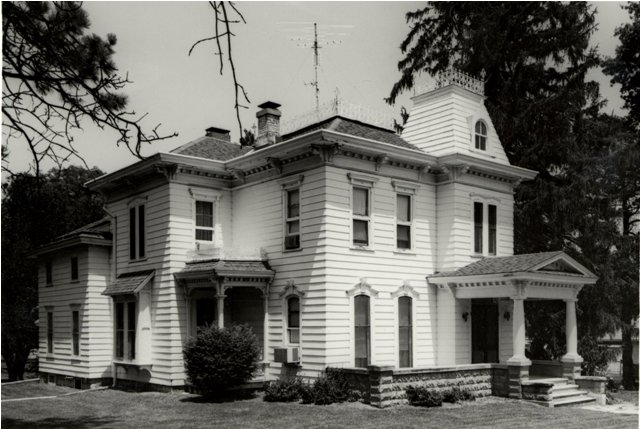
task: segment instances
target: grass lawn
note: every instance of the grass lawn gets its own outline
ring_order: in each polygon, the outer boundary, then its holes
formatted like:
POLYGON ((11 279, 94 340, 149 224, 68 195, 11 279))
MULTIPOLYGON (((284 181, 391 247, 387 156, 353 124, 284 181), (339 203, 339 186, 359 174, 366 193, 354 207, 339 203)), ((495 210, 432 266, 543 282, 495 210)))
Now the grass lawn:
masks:
MULTIPOLYGON (((322 406, 262 402, 261 397, 225 403, 204 403, 195 395, 179 393, 132 393, 108 389, 97 391, 85 391, 79 394, 52 399, 44 399, 2 403, 2 428, 101 428, 121 427, 130 428, 194 428, 205 427, 228 428, 394 428, 490 428, 494 429, 531 428, 638 428, 638 416, 606 413, 572 408, 549 409, 522 402, 492 397, 460 405, 431 409, 400 406, 382 410, 358 403, 338 404, 322 406)), ((74 389, 31 383, 2 386, 2 400, 6 399, 78 392, 74 389)))

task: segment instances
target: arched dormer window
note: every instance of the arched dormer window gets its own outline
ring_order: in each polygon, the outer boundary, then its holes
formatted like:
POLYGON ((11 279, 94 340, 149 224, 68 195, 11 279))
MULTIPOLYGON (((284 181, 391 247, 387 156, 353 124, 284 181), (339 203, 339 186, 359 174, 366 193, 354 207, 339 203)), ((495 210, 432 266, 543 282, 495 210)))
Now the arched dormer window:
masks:
POLYGON ((486 150, 487 136, 487 127, 484 121, 478 120, 475 125, 475 149, 486 150))

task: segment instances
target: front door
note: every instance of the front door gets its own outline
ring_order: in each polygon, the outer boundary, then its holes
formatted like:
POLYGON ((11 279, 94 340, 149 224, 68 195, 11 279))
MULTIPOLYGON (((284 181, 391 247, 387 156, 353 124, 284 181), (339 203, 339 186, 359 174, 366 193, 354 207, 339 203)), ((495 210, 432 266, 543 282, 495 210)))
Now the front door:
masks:
POLYGON ((472 330, 472 363, 495 363, 499 362, 498 347, 498 325, 499 319, 498 304, 492 300, 474 300, 472 302, 471 316, 472 330))

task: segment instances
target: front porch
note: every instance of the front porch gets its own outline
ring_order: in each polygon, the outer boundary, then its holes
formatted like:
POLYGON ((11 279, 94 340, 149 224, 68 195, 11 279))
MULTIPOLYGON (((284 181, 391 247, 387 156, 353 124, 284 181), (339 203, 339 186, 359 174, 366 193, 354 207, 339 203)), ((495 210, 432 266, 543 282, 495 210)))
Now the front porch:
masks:
MULTIPOLYGON (((565 379, 567 383, 573 383, 580 375, 582 358, 578 355, 576 309, 578 293, 584 285, 594 284, 597 278, 588 270, 563 252, 549 252, 543 253, 489 258, 485 258, 453 272, 440 273, 427 277, 430 283, 436 285, 438 290, 454 302, 453 308, 465 311, 459 316, 471 324, 469 337, 470 363, 487 362, 502 363, 495 369, 503 375, 506 367, 507 391, 505 395, 512 398, 523 398, 533 377, 565 379), (564 300, 566 309, 565 327, 567 350, 559 362, 531 362, 525 355, 525 300, 564 300), (508 345, 500 351, 498 344, 508 345)), ((460 324, 457 314, 452 314, 460 324)), ((439 331, 437 335, 442 336, 445 332, 439 331)))

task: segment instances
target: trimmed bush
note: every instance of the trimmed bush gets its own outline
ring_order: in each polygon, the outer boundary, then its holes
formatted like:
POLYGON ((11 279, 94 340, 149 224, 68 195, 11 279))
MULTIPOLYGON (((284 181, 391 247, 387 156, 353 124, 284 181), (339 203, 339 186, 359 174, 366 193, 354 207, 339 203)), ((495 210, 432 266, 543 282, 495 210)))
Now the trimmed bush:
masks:
POLYGON ((319 378, 311 385, 301 385, 300 394, 303 403, 312 403, 318 405, 326 405, 334 403, 338 403, 348 401, 353 401, 358 399, 358 395, 352 391, 347 379, 344 374, 331 368, 327 368, 325 374, 319 378))
POLYGON ((410 386, 406 389, 406 393, 409 404, 415 406, 434 407, 441 406, 443 402, 443 395, 439 392, 435 390, 424 387, 419 387, 410 386))
POLYGON ((443 402, 452 403, 456 403, 464 401, 468 401, 475 400, 475 396, 473 392, 466 390, 464 390, 458 387, 454 387, 447 390, 443 393, 443 402))
POLYGON ((273 402, 291 402, 299 400, 301 396, 301 389, 304 385, 299 378, 293 378, 295 379, 271 381, 265 383, 264 390, 264 401, 273 402))
POLYGON ((192 384, 199 389, 203 396, 219 398, 229 389, 243 384, 249 381, 256 370, 260 354, 257 338, 249 327, 245 325, 236 325, 221 329, 211 326, 199 330, 197 336, 186 341, 183 352, 186 372, 192 384))
POLYGON ((581 366, 582 371, 582 375, 591 376, 605 376, 610 362, 616 360, 616 352, 603 345, 599 345, 597 338, 589 336, 582 336, 578 345, 578 352, 583 359, 581 366))

